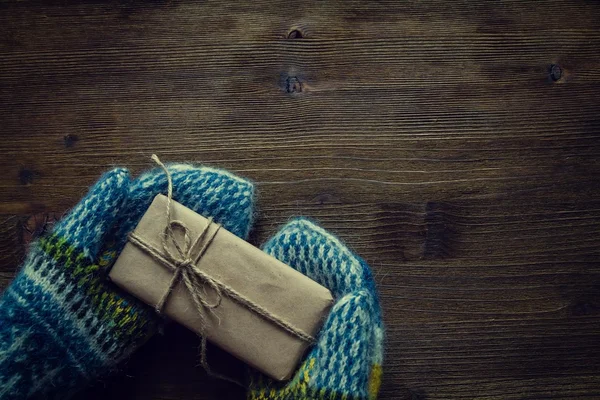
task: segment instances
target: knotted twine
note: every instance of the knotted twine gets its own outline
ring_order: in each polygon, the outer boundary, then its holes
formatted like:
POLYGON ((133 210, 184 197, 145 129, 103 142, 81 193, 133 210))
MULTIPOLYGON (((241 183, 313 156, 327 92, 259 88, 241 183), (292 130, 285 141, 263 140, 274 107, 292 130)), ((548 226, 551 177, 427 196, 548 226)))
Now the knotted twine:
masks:
MULTIPOLYGON (((183 221, 172 219, 173 185, 171 174, 155 153, 151 158, 165 173, 167 180, 166 226, 161 236, 161 243, 162 251, 146 241, 134 232, 129 234, 129 242, 135 245, 173 273, 167 289, 155 307, 158 314, 162 315, 167 301, 174 288, 181 280, 189 292, 195 305, 199 311, 205 309, 220 321, 214 310, 221 305, 223 295, 227 296, 241 305, 278 326, 293 336, 308 343, 314 343, 315 338, 301 330, 242 295, 227 285, 214 279, 198 268, 197 264, 210 246, 220 229, 222 225, 214 223, 211 217, 195 240, 191 239, 190 230, 183 221), (206 286, 210 287, 215 293, 215 299, 212 303, 206 300, 207 295, 206 286), (180 244, 175 235, 174 229, 180 229, 183 233, 183 245, 180 244), (170 242, 176 251, 171 250, 170 242), (211 231, 213 224, 217 227, 211 231), (203 245, 197 250, 200 244, 203 245)), ((200 359, 201 365, 208 375, 242 385, 235 380, 212 371, 206 359, 206 348, 205 321, 202 312, 200 312, 201 338, 200 359)))

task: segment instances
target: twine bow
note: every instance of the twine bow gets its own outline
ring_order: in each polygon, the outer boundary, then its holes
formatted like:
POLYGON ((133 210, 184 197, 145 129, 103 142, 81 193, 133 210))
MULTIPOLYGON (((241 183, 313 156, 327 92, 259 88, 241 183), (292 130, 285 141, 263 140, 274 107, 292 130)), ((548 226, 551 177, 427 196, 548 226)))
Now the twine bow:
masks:
POLYGON ((165 231, 162 235, 162 252, 159 252, 136 234, 132 233, 129 238, 131 242, 150 254, 173 273, 169 286, 155 307, 157 313, 162 314, 167 301, 172 291, 181 278, 189 291, 196 306, 200 309, 205 308, 211 311, 221 305, 222 293, 220 285, 211 277, 198 268, 196 264, 209 246, 219 230, 221 225, 216 224, 217 228, 211 232, 206 241, 204 240, 213 224, 210 218, 207 225, 192 244, 189 228, 179 220, 168 221, 165 231), (216 300, 212 303, 206 300, 207 295, 206 290, 201 290, 205 283, 216 293, 216 300), (183 230, 184 242, 183 248, 175 237, 174 228, 183 230), (200 250, 196 251, 198 244, 204 242, 200 250), (170 249, 175 248, 175 253, 170 249), (169 246, 169 241, 173 246, 169 246))
MULTIPOLYGON (((158 249, 133 232, 129 236, 129 241, 140 248, 173 273, 169 286, 155 307, 157 313, 162 314, 168 299, 177 284, 181 280, 189 292, 198 310, 205 309, 218 319, 214 310, 220 306, 225 295, 265 319, 273 323, 297 338, 309 343, 313 343, 315 339, 310 335, 255 303, 227 285, 216 280, 202 271, 197 265, 200 260, 215 238, 221 227, 209 218, 208 222, 196 239, 192 240, 189 229, 184 222, 172 219, 171 212, 172 207, 173 185, 171 174, 155 154, 151 158, 162 168, 166 175, 168 184, 166 210, 166 225, 161 237, 161 245, 162 249, 158 249), (207 300, 207 286, 215 292, 215 300, 211 302, 207 300), (178 240, 175 230, 181 230, 183 234, 183 244, 178 240), (211 229, 212 225, 216 225, 216 229, 211 229)), ((212 372, 206 360, 206 335, 201 334, 201 364, 209 375, 235 383, 242 386, 239 382, 228 377, 212 372)), ((200 312, 201 326, 205 327, 204 316, 200 312)))

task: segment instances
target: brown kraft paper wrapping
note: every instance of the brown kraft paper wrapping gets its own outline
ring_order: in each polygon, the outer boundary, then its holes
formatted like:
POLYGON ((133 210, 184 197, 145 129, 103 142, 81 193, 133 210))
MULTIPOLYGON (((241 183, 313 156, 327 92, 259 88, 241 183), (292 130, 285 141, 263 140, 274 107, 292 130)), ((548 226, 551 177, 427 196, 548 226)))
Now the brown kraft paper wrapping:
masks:
MULTIPOLYGON (((312 336, 316 336, 333 302, 331 292, 309 278, 213 223, 208 229, 207 236, 218 229, 214 238, 196 265, 206 274, 218 282, 228 286, 246 298, 295 327, 312 336)), ((211 310, 197 308, 186 286, 180 281, 169 295, 163 311, 165 315, 185 326, 264 373, 277 380, 289 379, 310 344, 290 333, 224 294, 219 306, 211 310)), ((110 280, 154 308, 168 289, 173 273, 143 250, 131 243, 127 243, 109 274, 110 280)), ((158 194, 135 230, 135 234, 157 249, 162 249, 161 236, 167 223, 165 212, 167 197, 158 194)), ((209 223, 207 219, 173 200, 172 205, 172 218, 184 222, 192 239, 198 237, 209 223)), ((207 301, 213 302, 216 297, 214 290, 205 284, 207 301)))

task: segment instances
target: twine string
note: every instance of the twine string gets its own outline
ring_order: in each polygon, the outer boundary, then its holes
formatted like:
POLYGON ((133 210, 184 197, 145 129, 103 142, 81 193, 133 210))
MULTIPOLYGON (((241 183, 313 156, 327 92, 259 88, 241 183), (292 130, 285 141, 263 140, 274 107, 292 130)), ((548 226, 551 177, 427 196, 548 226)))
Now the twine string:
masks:
MULTIPOLYGON (((221 227, 210 218, 198 236, 192 241, 190 230, 183 221, 172 219, 173 185, 171 173, 156 155, 152 155, 152 159, 166 174, 168 186, 167 191, 167 200, 165 209, 166 225, 161 235, 161 248, 157 248, 134 232, 129 234, 129 241, 142 250, 173 273, 172 277, 166 290, 154 308, 162 315, 168 300, 175 287, 181 280, 189 292, 194 303, 198 310, 206 310, 220 322, 214 310, 222 304, 223 294, 270 322, 278 326, 293 336, 308 343, 314 343, 315 338, 242 295, 228 285, 218 281, 201 270, 197 265, 216 237, 221 227), (211 302, 207 300, 207 288, 213 289, 215 299, 211 302), (175 230, 181 231, 183 235, 183 243, 176 237, 175 230), (211 229, 215 225, 216 229, 211 229)), ((200 358, 201 365, 209 375, 243 386, 236 380, 212 371, 206 359, 206 340, 205 336, 206 321, 204 315, 200 312, 201 339, 200 358)))

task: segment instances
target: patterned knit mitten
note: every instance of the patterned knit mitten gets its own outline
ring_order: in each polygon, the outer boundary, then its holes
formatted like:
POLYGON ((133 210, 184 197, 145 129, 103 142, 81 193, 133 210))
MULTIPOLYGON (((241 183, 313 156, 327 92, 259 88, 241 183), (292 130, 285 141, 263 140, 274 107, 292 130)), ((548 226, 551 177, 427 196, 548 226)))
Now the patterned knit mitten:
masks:
POLYGON ((265 251, 330 289, 336 301, 319 335, 317 342, 292 380, 286 383, 274 382, 261 375, 254 377, 248 398, 254 400, 284 400, 326 399, 363 400, 376 398, 381 381, 384 331, 378 299, 373 278, 368 266, 335 237, 307 219, 296 219, 285 226, 263 247, 265 251))
MULTIPOLYGON (((104 279, 105 267, 112 263, 126 242, 128 233, 134 228, 156 194, 166 192, 167 184, 165 173, 157 168, 130 182, 128 170, 116 169, 105 174, 73 210, 56 224, 52 232, 32 244, 21 271, 0 298, 0 399, 47 398, 64 398, 98 377, 114 370, 118 362, 129 355, 155 331, 160 322, 153 310, 126 294, 104 279)), ((176 164, 168 167, 174 182, 174 199, 205 216, 211 216, 228 230, 241 237, 247 236, 251 224, 253 187, 250 183, 227 172, 204 167, 176 164)))

